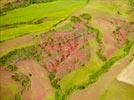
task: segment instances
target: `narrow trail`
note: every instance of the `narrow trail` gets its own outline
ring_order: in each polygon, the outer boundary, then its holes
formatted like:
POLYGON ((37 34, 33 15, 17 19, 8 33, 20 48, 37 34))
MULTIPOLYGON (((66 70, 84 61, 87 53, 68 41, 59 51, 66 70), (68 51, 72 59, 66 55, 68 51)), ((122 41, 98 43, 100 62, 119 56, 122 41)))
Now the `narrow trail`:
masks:
POLYGON ((91 85, 85 89, 83 90, 77 91, 75 92, 71 95, 69 100, 83 100, 81 99, 88 100, 98 100, 101 95, 104 91, 110 84, 115 77, 116 79, 116 77, 122 70, 123 69, 129 64, 129 59, 133 58, 132 57, 132 54, 134 54, 134 50, 131 50, 129 54, 130 55, 128 55, 124 58, 119 61, 113 65, 111 69, 106 73, 101 76, 97 82, 91 85))
POLYGON ((32 43, 32 40, 33 36, 31 35, 26 35, 21 37, 20 37, 10 40, 8 40, 4 42, 0 43, 0 55, 2 55, 7 52, 15 48, 25 45, 32 43))

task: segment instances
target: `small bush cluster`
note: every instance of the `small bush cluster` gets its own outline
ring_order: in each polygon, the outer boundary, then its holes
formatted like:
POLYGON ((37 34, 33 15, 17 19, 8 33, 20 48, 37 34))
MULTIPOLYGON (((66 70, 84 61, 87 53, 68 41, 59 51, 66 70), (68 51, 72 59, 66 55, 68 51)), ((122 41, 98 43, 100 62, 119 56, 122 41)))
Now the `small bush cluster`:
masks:
POLYGON ((92 18, 90 14, 86 13, 81 14, 78 18, 78 16, 72 16, 70 20, 72 20, 70 21, 74 23, 78 23, 82 22, 83 19, 87 21, 87 22, 91 20, 91 18, 92 18))
POLYGON ((80 23, 81 21, 81 19, 80 18, 76 16, 72 16, 70 20, 72 21, 70 22, 76 23, 80 23))
POLYGON ((90 18, 92 18, 90 14, 86 13, 84 13, 80 15, 80 17, 88 21, 92 19, 90 18))
POLYGON ((49 78, 51 81, 55 79, 55 73, 54 72, 50 72, 49 74, 49 78))
POLYGON ((55 73, 54 72, 50 72, 49 74, 49 78, 51 82, 51 84, 54 88, 59 89, 60 88, 60 84, 59 86, 58 81, 60 80, 56 79, 55 73))
POLYGON ((31 46, 29 47, 18 49, 17 49, 8 53, 8 54, 3 56, 3 57, 0 58, 0 64, 1 66, 5 66, 14 64, 15 60, 17 62, 19 60, 30 59, 34 59, 38 61, 40 61, 42 58, 42 53, 41 49, 35 46, 31 46))
POLYGON ((14 71, 12 72, 17 71, 17 69, 18 69, 16 65, 7 65, 6 68, 6 70, 10 71, 14 71))
POLYGON ((23 87, 25 88, 29 88, 31 86, 31 82, 29 76, 25 75, 22 73, 15 73, 15 75, 12 75, 11 78, 15 81, 20 82, 23 87))
POLYGON ((101 50, 98 50, 96 53, 99 58, 103 61, 106 61, 107 60, 105 56, 103 55, 101 50))
POLYGON ((22 100, 21 94, 22 96, 22 94, 18 92, 15 96, 15 100, 22 100))
POLYGON ((60 85, 58 83, 58 79, 53 79, 55 80, 51 81, 51 84, 54 88, 59 89, 60 87, 60 85))
POLYGON ((134 7, 134 0, 128 0, 131 6, 134 7))

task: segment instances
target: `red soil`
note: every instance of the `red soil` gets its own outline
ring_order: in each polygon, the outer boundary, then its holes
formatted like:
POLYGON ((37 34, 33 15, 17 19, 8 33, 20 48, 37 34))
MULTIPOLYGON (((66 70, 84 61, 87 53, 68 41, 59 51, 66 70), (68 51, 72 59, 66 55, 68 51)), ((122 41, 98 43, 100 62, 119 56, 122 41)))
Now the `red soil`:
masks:
POLYGON ((114 18, 114 24, 118 26, 124 25, 125 21, 126 20, 121 20, 120 18, 116 18, 115 20, 114 18))
POLYGON ((128 36, 127 31, 126 29, 122 27, 123 28, 121 28, 117 31, 114 33, 114 35, 117 41, 117 44, 121 46, 125 43, 127 39, 127 34, 128 36))
POLYGON ((106 33, 108 34, 104 34, 104 41, 105 43, 108 47, 106 53, 106 57, 110 58, 115 51, 116 50, 115 43, 113 38, 110 34, 106 33))
POLYGON ((3 68, 0 66, 0 98, 1 100, 5 98, 6 96, 13 100, 15 99, 15 95, 11 89, 9 87, 12 85, 16 85, 18 90, 19 91, 20 91, 22 87, 20 86, 22 85, 20 85, 11 78, 11 77, 14 73, 7 71, 3 68))
POLYGON ((72 70, 80 66, 81 65, 77 63, 80 62, 85 63, 86 61, 86 52, 84 52, 79 48, 87 42, 88 42, 89 36, 90 38, 89 34, 86 33, 80 34, 79 30, 83 29, 84 28, 82 24, 78 23, 80 24, 75 25, 77 31, 69 32, 60 32, 52 33, 54 34, 50 37, 46 38, 44 44, 39 45, 44 49, 45 54, 44 56, 44 60, 45 66, 49 72, 57 72, 59 74, 64 74, 71 71, 72 70))

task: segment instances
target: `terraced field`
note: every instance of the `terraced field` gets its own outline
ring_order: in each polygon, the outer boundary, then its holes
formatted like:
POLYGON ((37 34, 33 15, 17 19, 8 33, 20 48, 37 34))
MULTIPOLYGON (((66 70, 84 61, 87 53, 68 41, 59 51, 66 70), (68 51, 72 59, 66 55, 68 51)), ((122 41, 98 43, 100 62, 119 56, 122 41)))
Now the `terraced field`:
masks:
POLYGON ((133 93, 134 87, 128 84, 123 83, 118 81, 116 78, 121 71, 130 63, 134 60, 134 32, 133 1, 129 0, 68 0, 34 0, 36 1, 31 0, 26 6, 23 0, 17 2, 11 1, 7 6, 8 1, 3 2, 2 7, 7 7, 8 9, 3 8, 2 13, 0 16, 0 72, 0 89, 0 96, 2 100, 83 100, 133 100, 133 93), (16 7, 9 8, 12 4, 16 7))

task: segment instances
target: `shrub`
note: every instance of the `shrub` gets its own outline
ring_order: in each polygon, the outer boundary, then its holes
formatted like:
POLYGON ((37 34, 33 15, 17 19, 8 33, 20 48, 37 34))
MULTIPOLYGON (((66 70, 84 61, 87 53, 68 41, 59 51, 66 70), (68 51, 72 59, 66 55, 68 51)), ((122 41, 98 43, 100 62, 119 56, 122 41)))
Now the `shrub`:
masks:
POLYGON ((16 71, 18 69, 16 65, 9 65, 5 68, 9 71, 16 71))
POLYGON ((134 0, 128 0, 131 6, 134 7, 134 0))
POLYGON ((107 60, 105 56, 102 54, 101 50, 98 50, 96 53, 98 56, 102 61, 106 61, 107 60))
POLYGON ((52 81, 55 77, 55 73, 53 72, 52 71, 49 75, 49 79, 52 81))
POLYGON ((20 82, 23 87, 25 88, 29 88, 31 84, 31 82, 29 76, 25 75, 22 73, 15 73, 15 75, 12 75, 11 78, 15 81, 16 81, 20 82))
POLYGON ((70 22, 77 23, 81 22, 81 19, 80 18, 76 16, 72 16, 70 20, 72 21, 70 22))
POLYGON ((15 100, 22 100, 21 95, 21 93, 17 93, 15 96, 15 100))
POLYGON ((88 21, 92 19, 90 18, 92 18, 90 14, 86 13, 84 13, 79 16, 88 21))
POLYGON ((56 79, 52 81, 51 84, 54 88, 59 89, 60 87, 59 83, 58 85, 58 80, 56 79))
POLYGON ((129 52, 130 49, 133 44, 134 46, 134 42, 129 42, 131 41, 127 40, 124 50, 125 52, 129 52))

